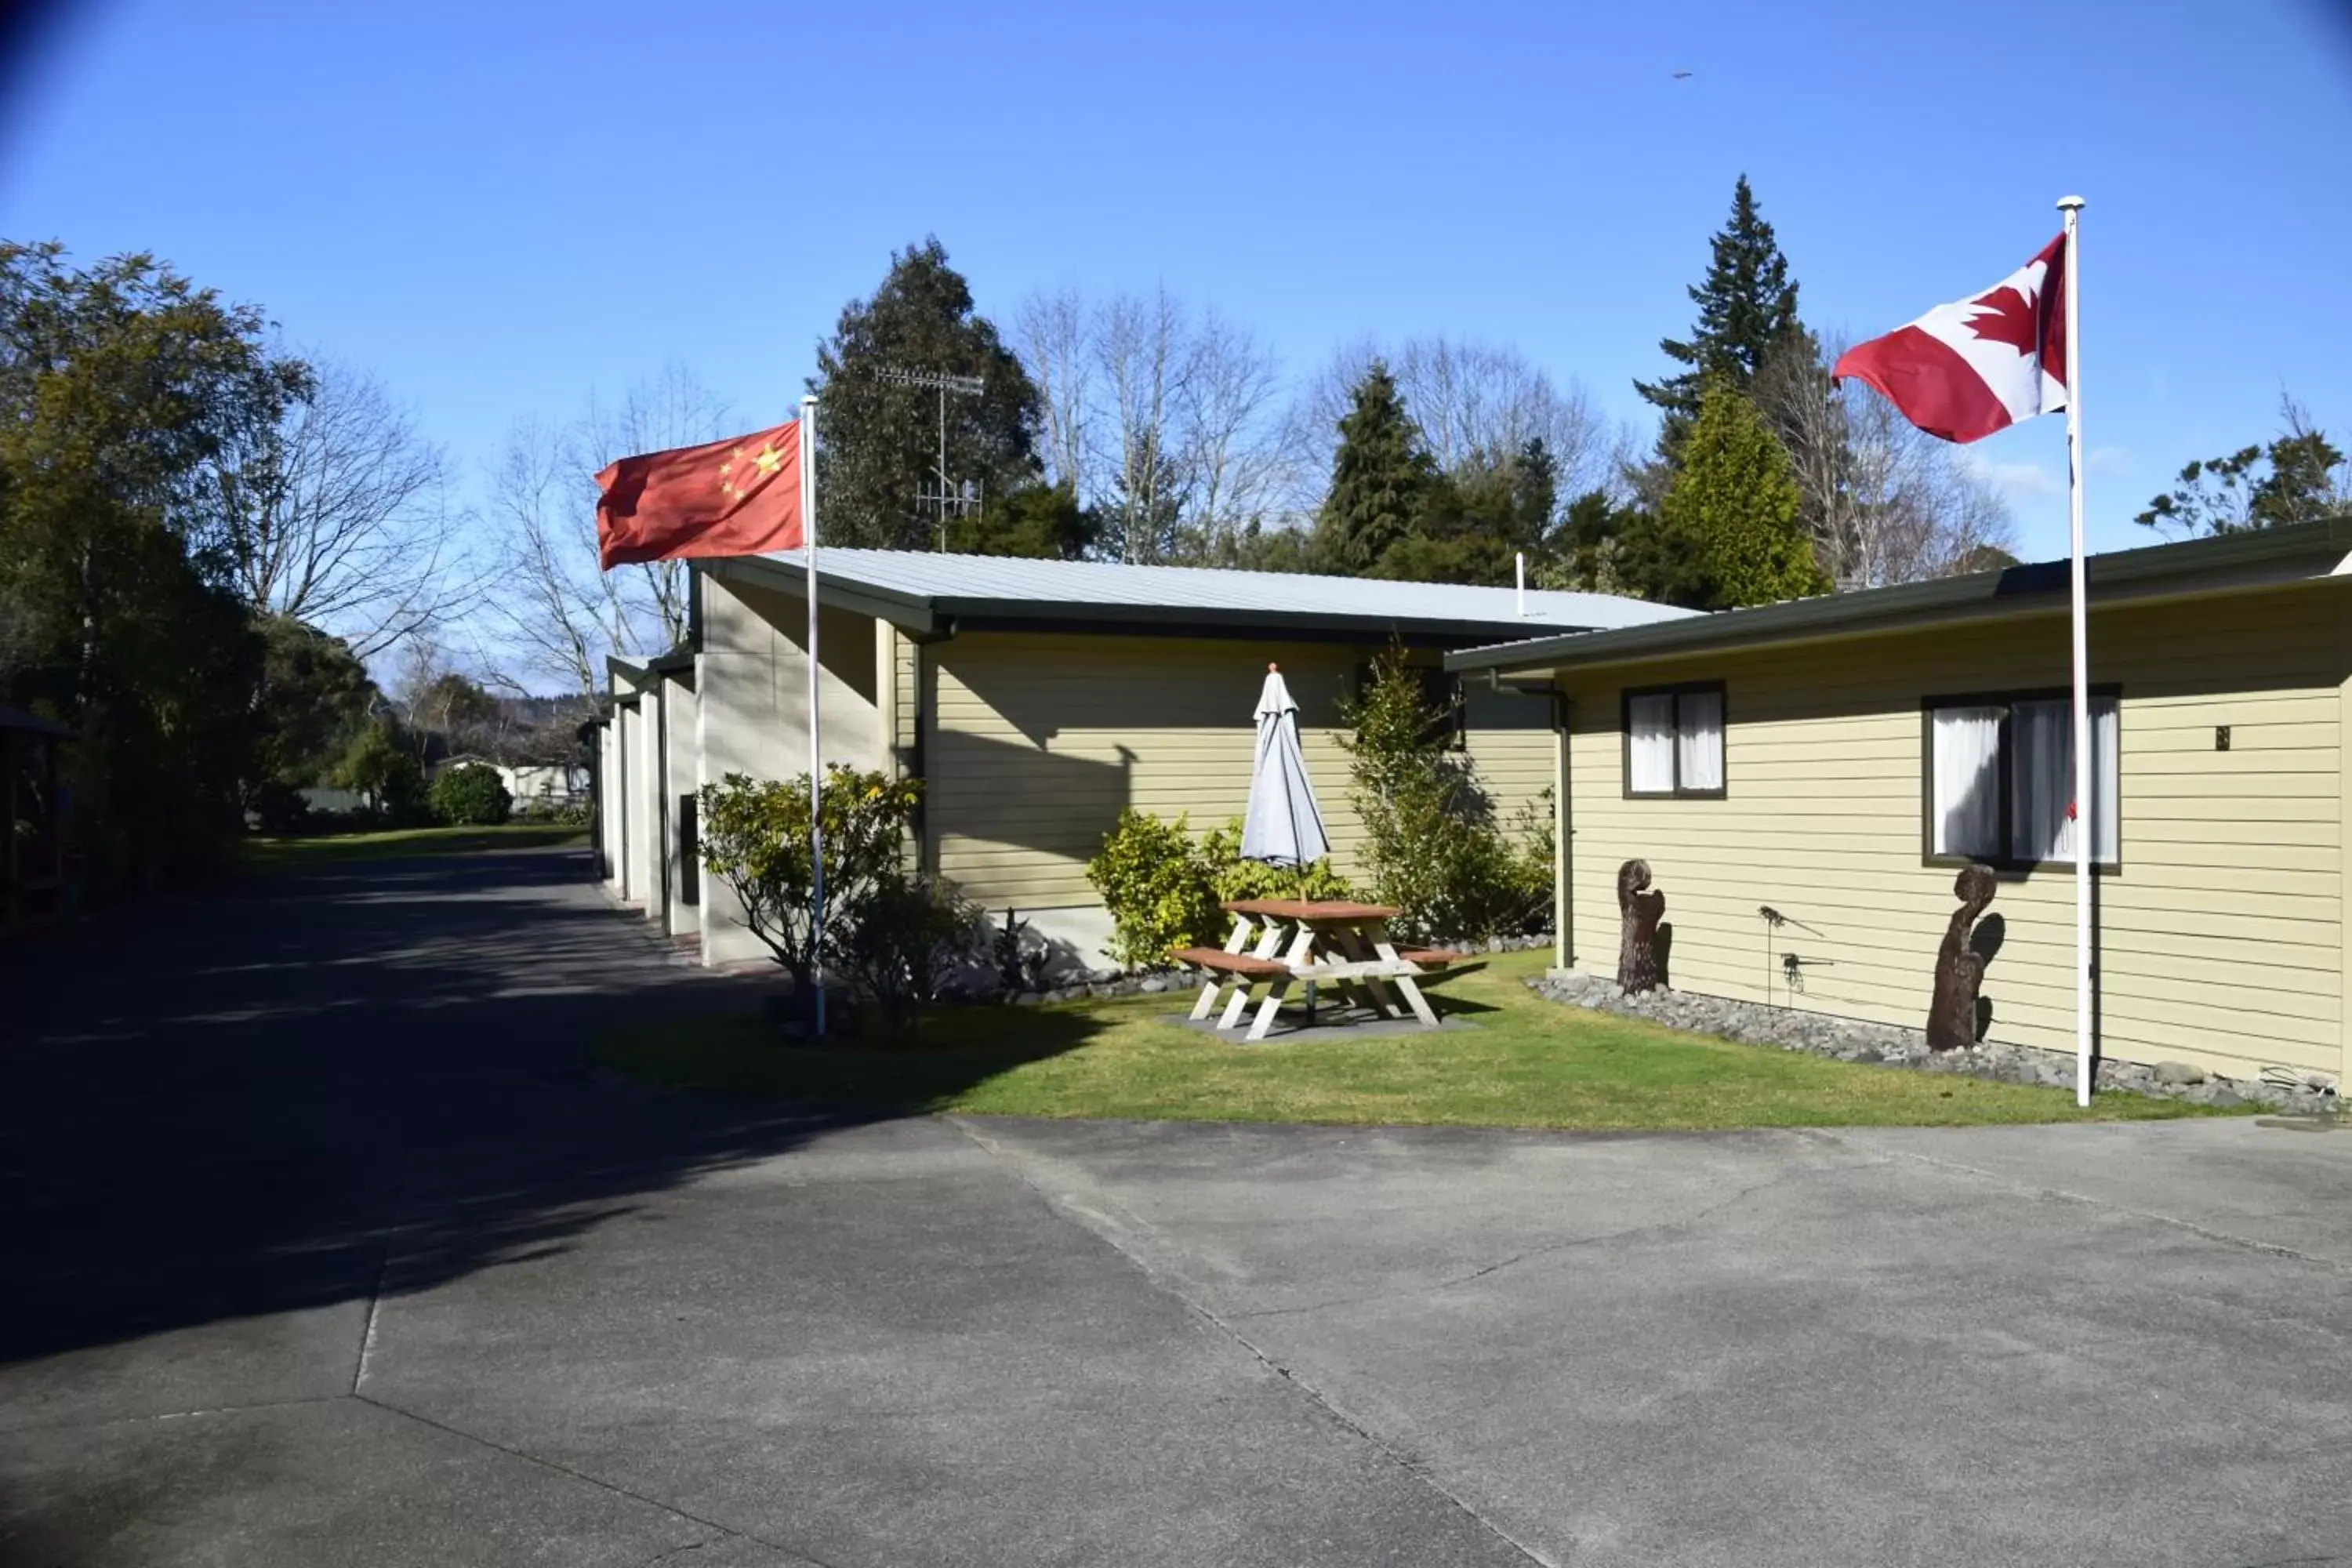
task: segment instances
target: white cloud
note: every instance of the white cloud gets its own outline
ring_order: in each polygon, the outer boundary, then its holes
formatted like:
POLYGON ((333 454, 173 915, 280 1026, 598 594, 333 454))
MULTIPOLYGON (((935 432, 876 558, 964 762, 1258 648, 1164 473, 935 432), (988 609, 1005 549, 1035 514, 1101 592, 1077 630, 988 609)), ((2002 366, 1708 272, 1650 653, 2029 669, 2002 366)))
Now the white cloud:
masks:
POLYGON ((2129 449, 2119 446, 2104 446, 2089 448, 2084 458, 2085 471, 2091 473, 2112 472, 2127 472, 2131 468, 2129 449))
POLYGON ((2011 500, 2021 500, 2065 493, 2064 480, 2040 464, 2032 462, 1994 462, 1970 451, 1959 454, 1961 466, 1974 478, 1990 485, 2011 500))

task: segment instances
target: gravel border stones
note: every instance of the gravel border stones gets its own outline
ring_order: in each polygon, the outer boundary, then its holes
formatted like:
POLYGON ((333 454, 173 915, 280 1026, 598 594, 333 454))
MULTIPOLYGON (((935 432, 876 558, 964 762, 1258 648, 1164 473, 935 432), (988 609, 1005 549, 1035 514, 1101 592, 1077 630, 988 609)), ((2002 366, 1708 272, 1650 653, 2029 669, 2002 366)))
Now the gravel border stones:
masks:
MULTIPOLYGON (((1766 1004, 1741 1002, 1666 988, 1630 997, 1610 978, 1580 971, 1553 971, 1527 984, 1542 995, 1564 1005, 1642 1018, 1685 1030, 1854 1062, 1881 1064, 2021 1084, 2072 1088, 2075 1079, 2076 1059, 2071 1055, 1988 1040, 1968 1049, 1930 1052, 1923 1030, 1851 1020, 1766 1004)), ((2304 1114, 2329 1112, 2336 1107, 2336 1085, 2324 1074, 2298 1072, 2293 1087, 2254 1079, 2231 1079, 2176 1061, 2153 1065, 2104 1059, 2096 1065, 2095 1086, 2220 1107, 2256 1103, 2304 1114)))

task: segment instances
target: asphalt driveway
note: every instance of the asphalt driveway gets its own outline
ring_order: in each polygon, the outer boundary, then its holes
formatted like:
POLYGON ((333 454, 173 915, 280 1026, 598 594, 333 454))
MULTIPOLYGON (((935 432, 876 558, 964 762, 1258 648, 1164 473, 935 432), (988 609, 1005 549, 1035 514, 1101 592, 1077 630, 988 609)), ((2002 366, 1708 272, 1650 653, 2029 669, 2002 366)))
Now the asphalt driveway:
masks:
POLYGON ((1 969, 0 1563, 750 1565, 2304 1563, 2352 1560, 2352 1139, 2230 1121, 2053 1129, 1612 1136, 932 1120, 862 1123, 604 1083, 582 1068, 586 1031, 628 1009, 729 1005, 735 989, 680 970, 593 891, 576 851, 352 866, 137 913, 72 946, 1 969))

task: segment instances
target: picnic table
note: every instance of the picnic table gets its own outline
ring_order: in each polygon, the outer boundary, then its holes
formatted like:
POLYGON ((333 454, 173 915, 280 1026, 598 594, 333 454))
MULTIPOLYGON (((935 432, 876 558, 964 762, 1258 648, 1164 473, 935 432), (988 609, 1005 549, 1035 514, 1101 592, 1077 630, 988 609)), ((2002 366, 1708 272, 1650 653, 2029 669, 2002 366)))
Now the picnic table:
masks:
POLYGON ((1174 957, 1204 973, 1204 986, 1190 1017, 1206 1019, 1227 986, 1232 993, 1215 1026, 1222 1031, 1238 1027, 1257 984, 1267 987, 1245 1037, 1248 1041, 1263 1041, 1293 983, 1328 984, 1378 1018, 1401 1018, 1407 1008, 1426 1028, 1440 1024, 1415 979, 1456 963, 1462 955, 1432 949, 1399 949, 1386 933, 1386 923, 1400 912, 1393 907, 1347 901, 1265 899, 1227 901, 1221 906, 1236 920, 1224 949, 1193 948, 1179 951, 1174 957))

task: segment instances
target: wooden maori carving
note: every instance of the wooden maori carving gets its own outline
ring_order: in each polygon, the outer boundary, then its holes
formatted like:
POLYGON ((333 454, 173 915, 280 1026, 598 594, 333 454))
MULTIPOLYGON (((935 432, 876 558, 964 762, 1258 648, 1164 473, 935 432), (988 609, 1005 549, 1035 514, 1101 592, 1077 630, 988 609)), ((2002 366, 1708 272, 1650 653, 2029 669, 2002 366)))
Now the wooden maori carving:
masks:
POLYGON ((1617 983, 1628 994, 1640 994, 1658 987, 1664 982, 1658 946, 1659 927, 1665 902, 1663 893, 1650 890, 1652 873, 1645 861, 1637 858, 1623 863, 1618 876, 1618 898, 1621 912, 1621 949, 1617 983))
POLYGON ((1940 946, 1936 965, 1933 996, 1926 1030, 1930 1049, 1939 1051, 1968 1047, 1976 1042, 1979 993, 1985 967, 1985 957, 1972 948, 1970 940, 1978 919, 1994 897, 1996 882, 1993 871, 1982 864, 1971 864, 1959 870, 1953 889, 1961 905, 1952 916, 1940 946))

